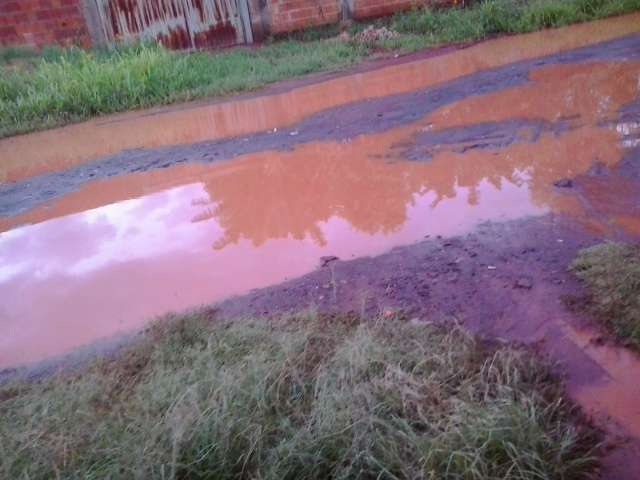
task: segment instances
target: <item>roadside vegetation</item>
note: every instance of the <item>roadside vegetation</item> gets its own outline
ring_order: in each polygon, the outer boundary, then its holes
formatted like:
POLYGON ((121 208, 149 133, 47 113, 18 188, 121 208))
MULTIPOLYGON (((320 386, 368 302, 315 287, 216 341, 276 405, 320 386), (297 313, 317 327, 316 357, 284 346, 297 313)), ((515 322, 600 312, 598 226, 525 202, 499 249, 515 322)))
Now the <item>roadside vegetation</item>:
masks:
POLYGON ((446 329, 425 324, 416 325, 396 319, 363 322, 351 317, 323 317, 309 312, 274 321, 261 320, 213 321, 198 313, 161 321, 150 328, 142 340, 110 360, 103 360, 80 372, 62 374, 37 381, 15 381, 0 388, 0 478, 73 478, 360 479, 584 479, 597 468, 594 431, 577 423, 575 413, 562 398, 562 388, 547 368, 526 352, 509 346, 484 344, 458 328, 446 329))
POLYGON ((226 94, 253 89, 271 82, 316 71, 343 67, 352 64, 364 55, 363 49, 341 42, 327 42, 320 48, 314 43, 284 41, 256 49, 233 49, 216 54, 197 52, 189 54, 173 52, 158 46, 146 45, 124 46, 112 51, 89 51, 78 49, 61 50, 58 56, 39 60, 23 67, 0 70, 0 137, 68 123, 107 113, 226 94))
POLYGON ((621 341, 628 346, 640 351, 640 247, 633 245, 628 245, 617 243, 604 243, 580 251, 570 268, 573 273, 587 285, 589 294, 587 306, 605 325, 621 341))
POLYGON ((386 28, 393 36, 360 35, 368 24, 352 24, 348 36, 338 36, 338 28, 334 26, 298 33, 255 49, 245 48, 228 49, 214 54, 203 52, 189 54, 170 52, 160 47, 147 45, 125 46, 110 51, 92 51, 48 48, 40 56, 32 50, 17 48, 0 49, 0 137, 56 126, 104 114, 255 89, 268 83, 313 72, 340 69, 384 51, 407 52, 439 44, 475 40, 498 34, 525 32, 554 27, 640 10, 640 0, 485 0, 464 8, 432 9, 417 9, 375 22, 375 26, 386 28))
MULTIPOLYGON (((475 3, 473 7, 436 10, 428 9, 421 9, 399 14, 393 17, 391 24, 392 29, 405 34, 417 34, 427 37, 421 41, 434 44, 482 39, 488 36, 507 33, 525 33, 553 27, 560 27, 572 24, 640 10, 640 0, 487 0, 475 3)), ((399 45, 412 42, 407 39, 398 39, 399 45)))
POLYGON ((10 46, 6 47, 0 47, 0 65, 9 65, 15 62, 30 59, 36 58, 41 56, 41 52, 35 49, 27 47, 15 46, 10 46))

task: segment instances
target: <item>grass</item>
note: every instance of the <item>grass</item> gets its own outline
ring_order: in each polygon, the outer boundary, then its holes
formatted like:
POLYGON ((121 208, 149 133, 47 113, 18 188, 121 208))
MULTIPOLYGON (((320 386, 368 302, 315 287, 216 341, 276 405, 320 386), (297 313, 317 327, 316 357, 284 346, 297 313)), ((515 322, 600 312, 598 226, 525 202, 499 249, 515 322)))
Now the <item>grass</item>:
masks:
POLYGON ((573 410, 562 399, 562 389, 548 369, 525 352, 506 345, 485 345, 458 328, 448 329, 393 320, 362 322, 356 319, 302 314, 275 322, 261 320, 211 323, 202 313, 162 321, 147 331, 143 340, 111 360, 104 360, 79 373, 65 373, 36 382, 17 381, 0 387, 0 478, 118 478, 305 479, 584 479, 596 470, 595 437, 588 428, 577 426, 573 410))
MULTIPOLYGON (((212 55, 208 53, 187 54, 171 52, 156 46, 123 46, 111 51, 85 51, 74 48, 65 50, 53 48, 45 49, 41 56, 34 58, 34 51, 17 48, 0 48, 0 138, 21 133, 43 129, 110 113, 255 89, 269 83, 317 71, 342 69, 381 51, 397 51, 406 52, 444 43, 478 40, 495 34, 527 32, 549 27, 556 27, 640 10, 640 0, 486 0, 465 8, 433 9, 415 9, 378 22, 400 33, 397 37, 365 45, 355 40, 337 41, 338 28, 334 25, 287 35, 284 40, 270 42, 258 49, 231 49, 212 55)), ((364 28, 364 24, 354 24, 350 31, 356 33, 364 28)))
POLYGON ((272 44, 259 49, 234 49, 214 55, 202 52, 187 54, 172 52, 157 46, 142 45, 121 48, 111 52, 98 52, 70 49, 55 57, 40 60, 31 68, 5 70, 0 77, 0 137, 68 123, 103 114, 211 96, 217 96, 253 89, 271 82, 312 72, 350 65, 365 55, 363 49, 341 42, 325 42, 321 50, 313 43, 286 41, 272 44))
MULTIPOLYGON (((552 27, 560 27, 575 23, 589 21, 640 10, 640 0, 485 0, 470 8, 457 8, 438 10, 427 8, 398 14, 393 17, 390 24, 393 29, 403 34, 427 36, 434 44, 481 39, 491 35, 510 33, 525 33, 552 27)), ((400 44, 407 39, 399 39, 400 44)))
POLYGON ((640 246, 615 243, 604 243, 580 251, 570 268, 573 273, 587 285, 590 297, 588 305, 593 312, 623 343, 640 352, 640 246))
POLYGON ((40 52, 34 49, 28 47, 16 46, 9 46, 5 47, 0 47, 0 65, 13 63, 11 62, 26 60, 36 58, 40 56, 40 52))

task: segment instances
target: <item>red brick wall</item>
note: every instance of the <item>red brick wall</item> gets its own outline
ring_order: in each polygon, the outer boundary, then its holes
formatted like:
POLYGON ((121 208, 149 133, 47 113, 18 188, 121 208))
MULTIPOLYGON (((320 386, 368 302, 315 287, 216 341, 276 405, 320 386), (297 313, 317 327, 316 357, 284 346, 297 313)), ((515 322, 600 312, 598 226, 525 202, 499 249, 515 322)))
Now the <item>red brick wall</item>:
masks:
POLYGON ((414 7, 429 4, 450 3, 450 0, 267 0, 267 8, 270 18, 270 33, 278 33, 298 30, 308 27, 335 23, 341 19, 343 2, 347 7, 348 14, 354 19, 363 19, 383 16, 414 7))
POLYGON ((81 0, 0 0, 0 45, 18 45, 41 46, 57 43, 63 45, 78 43, 88 46, 90 41, 81 5, 81 0))
POLYGON ((384 16, 385 15, 389 15, 402 10, 407 10, 416 5, 423 5, 430 2, 414 0, 353 0, 353 19, 360 19, 384 16))
POLYGON ((271 33, 278 33, 299 30, 306 27, 336 23, 340 17, 340 5, 339 0, 268 0, 267 6, 270 19, 270 29, 271 33))

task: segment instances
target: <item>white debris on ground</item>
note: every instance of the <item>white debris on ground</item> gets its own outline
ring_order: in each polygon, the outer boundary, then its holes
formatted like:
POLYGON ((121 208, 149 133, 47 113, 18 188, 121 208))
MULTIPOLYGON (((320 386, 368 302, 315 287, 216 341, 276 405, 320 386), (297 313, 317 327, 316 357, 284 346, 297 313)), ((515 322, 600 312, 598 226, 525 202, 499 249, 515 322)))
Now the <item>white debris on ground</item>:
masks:
POLYGON ((372 25, 370 25, 361 32, 356 35, 355 39, 360 42, 369 44, 397 37, 399 35, 398 32, 391 30, 384 26, 380 27, 375 27, 372 25))
POLYGON ((352 36, 346 31, 342 32, 337 38, 341 41, 353 41, 369 45, 372 45, 382 41, 398 37, 399 33, 384 26, 378 27, 370 25, 362 31, 352 36))

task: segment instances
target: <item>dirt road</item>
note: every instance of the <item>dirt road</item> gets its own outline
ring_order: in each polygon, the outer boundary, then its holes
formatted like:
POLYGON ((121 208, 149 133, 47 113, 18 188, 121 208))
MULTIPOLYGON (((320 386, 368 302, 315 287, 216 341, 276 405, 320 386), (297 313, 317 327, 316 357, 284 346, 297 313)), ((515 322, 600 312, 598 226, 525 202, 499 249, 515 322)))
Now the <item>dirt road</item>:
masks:
POLYGON ((401 312, 418 321, 456 320, 487 337, 526 343, 557 362, 566 379, 569 393, 608 432, 612 450, 605 463, 604 478, 633 478, 640 468, 640 362, 636 356, 616 346, 587 319, 569 311, 562 299, 582 292, 565 269, 578 249, 607 239, 638 240, 640 224, 640 16, 634 15, 586 25, 485 42, 477 45, 371 65, 349 74, 325 75, 273 87, 265 93, 228 101, 122 115, 0 142, 0 325, 0 369, 42 360, 119 333, 135 331, 156 314, 222 301, 216 308, 226 315, 270 314, 311 307, 329 311, 401 312))

